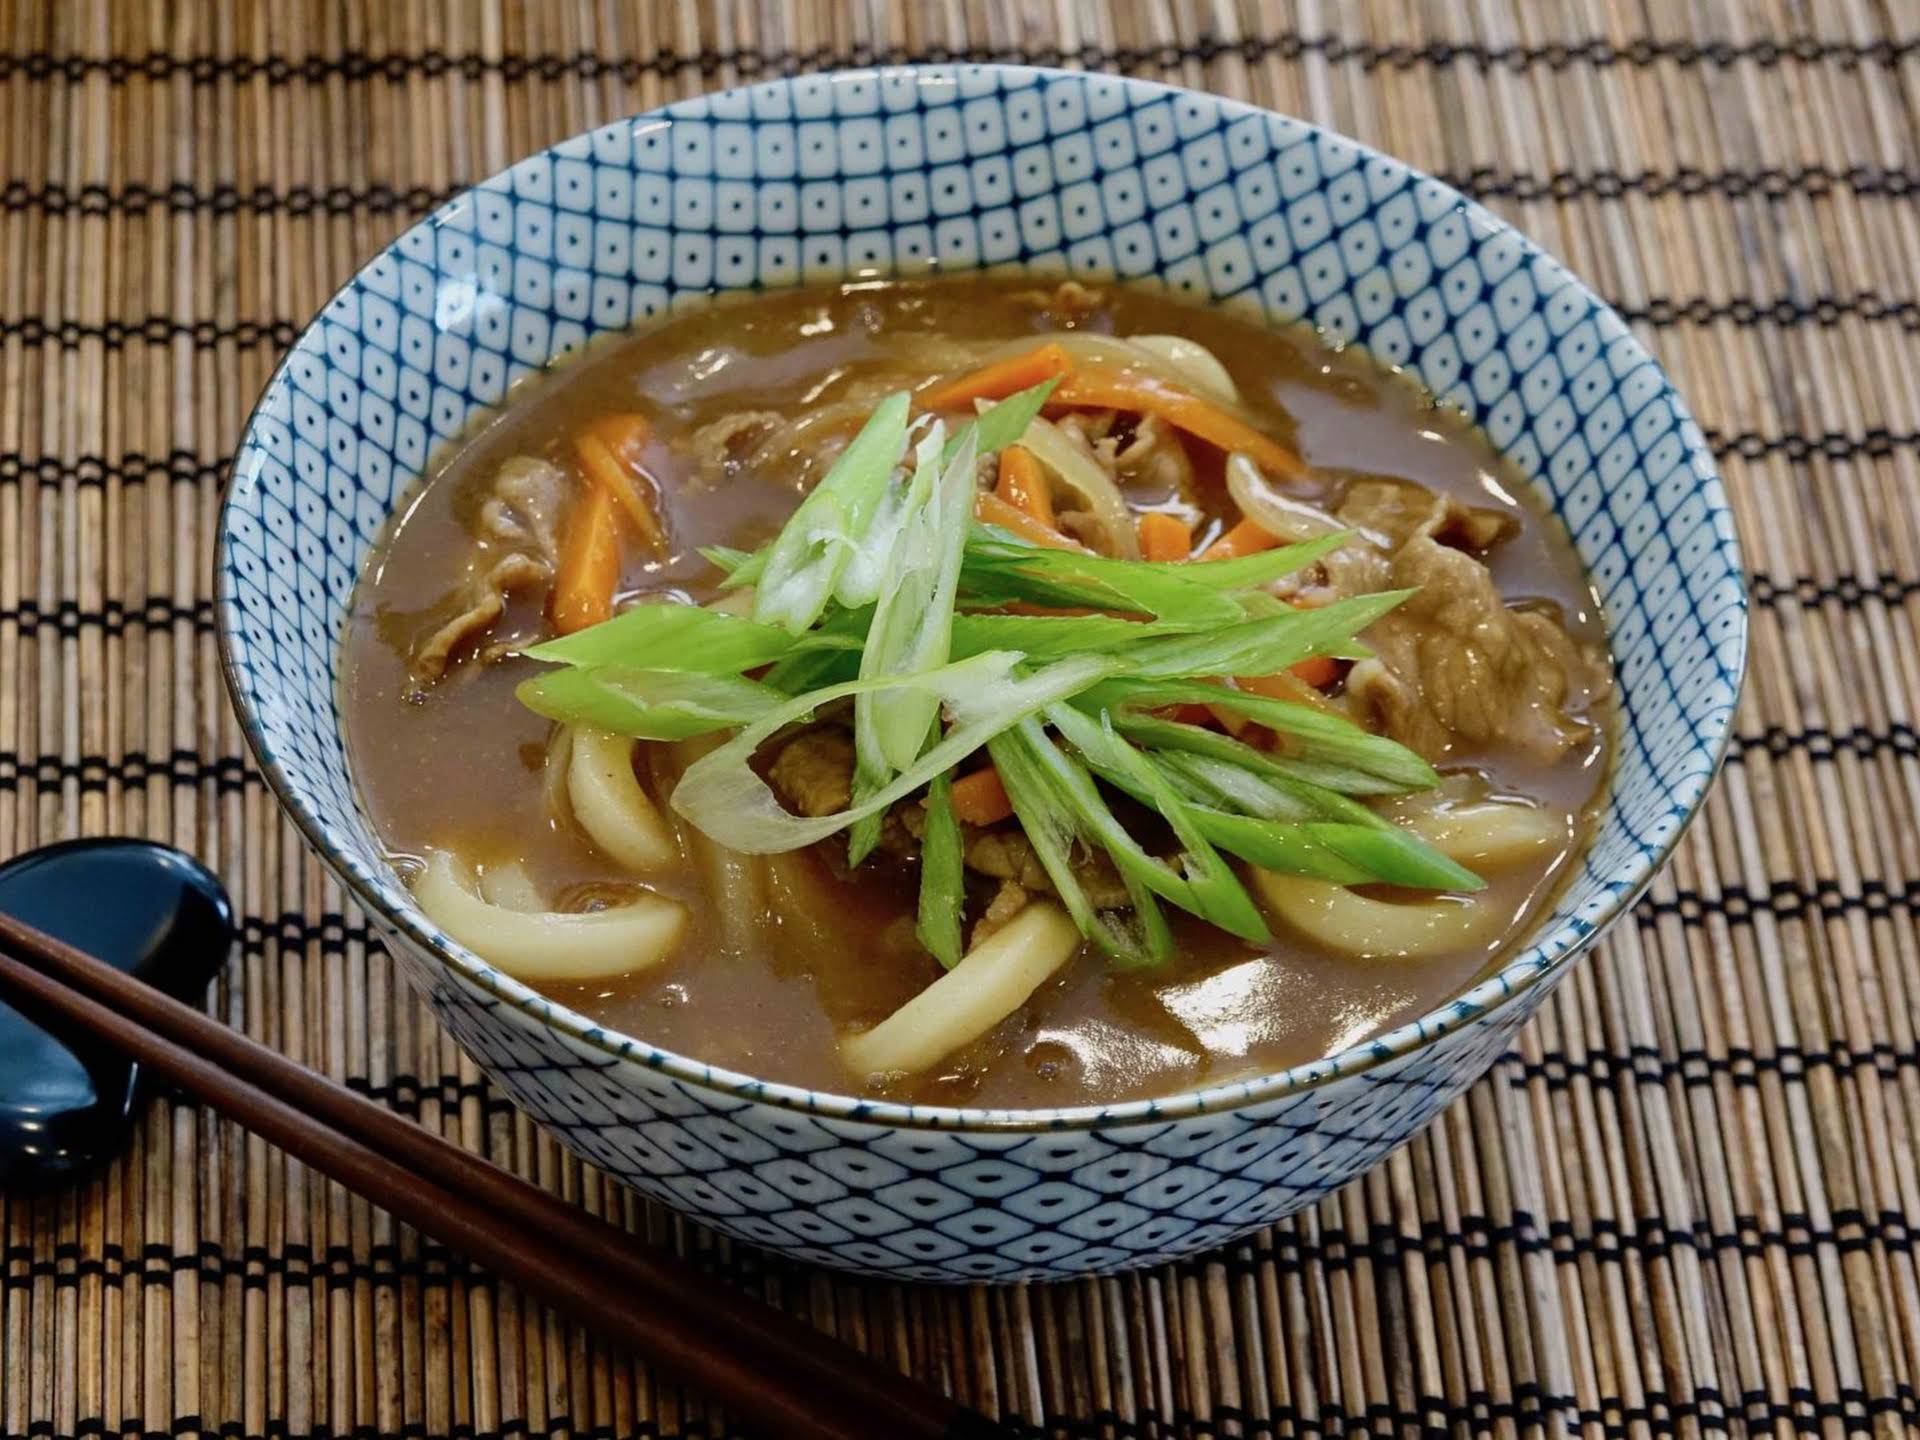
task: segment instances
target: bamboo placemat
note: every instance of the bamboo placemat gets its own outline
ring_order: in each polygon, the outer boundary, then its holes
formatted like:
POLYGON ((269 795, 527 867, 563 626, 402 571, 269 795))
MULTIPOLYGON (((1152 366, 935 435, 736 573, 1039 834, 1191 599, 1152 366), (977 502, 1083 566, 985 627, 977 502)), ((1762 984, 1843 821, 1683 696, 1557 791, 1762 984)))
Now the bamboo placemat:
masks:
MULTIPOLYGON (((194 849, 222 871, 245 915, 244 942, 211 1001, 221 1016, 900 1365, 1050 1436, 1888 1434, 1920 1427, 1920 1282, 1910 1230, 1920 1212, 1920 936, 1920 643, 1920 12, 1891 0, 1394 4, 1070 3, 641 6, 618 0, 429 0, 187 6, 0 2, 0 852, 79 833, 140 832, 194 849), (1521 224, 1619 305, 1674 374, 1720 452, 1753 572, 1753 666, 1725 779, 1650 897, 1563 986, 1494 1072, 1409 1149, 1323 1206, 1206 1260, 1112 1281, 1006 1290, 928 1290, 843 1279, 735 1248, 601 1183, 532 1131, 438 1032, 250 771, 217 678, 210 610, 211 537, 225 459, 279 353, 341 278, 452 188, 598 121, 741 80, 853 61, 1029 56, 1163 77, 1324 121, 1451 179, 1521 224)), ((193 1108, 156 1102, 123 1161, 68 1193, 1 1196, 0 1436, 416 1437, 732 1436, 731 1424, 239 1131, 193 1108)))

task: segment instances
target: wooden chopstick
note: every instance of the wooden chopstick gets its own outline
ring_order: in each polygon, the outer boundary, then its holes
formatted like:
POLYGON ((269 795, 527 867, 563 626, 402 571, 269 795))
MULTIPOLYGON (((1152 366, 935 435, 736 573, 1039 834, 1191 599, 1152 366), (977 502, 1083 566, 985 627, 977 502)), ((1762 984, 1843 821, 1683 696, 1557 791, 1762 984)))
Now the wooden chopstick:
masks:
POLYGON ((0 912, 0 990, 28 1013, 93 1035, 354 1191, 587 1324, 637 1355, 658 1363, 775 1435, 811 1440, 1006 1440, 1003 1427, 549 1194, 50 935, 0 912))

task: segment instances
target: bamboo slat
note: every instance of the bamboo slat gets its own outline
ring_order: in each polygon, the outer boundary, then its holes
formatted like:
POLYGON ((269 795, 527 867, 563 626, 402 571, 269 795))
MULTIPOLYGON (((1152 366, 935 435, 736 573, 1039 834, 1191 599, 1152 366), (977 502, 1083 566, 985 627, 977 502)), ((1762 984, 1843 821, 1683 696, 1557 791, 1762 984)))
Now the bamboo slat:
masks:
MULTIPOLYGON (((1892 0, 1271 3, 1267 0, 1011 0, 944 4, 595 0, 230 0, 172 5, 0 0, 0 854, 76 833, 139 832, 193 848, 223 873, 244 915, 243 943, 209 1003, 219 1016, 888 1360, 1047 1437, 1875 1435, 1920 1431, 1920 1156, 1920 741, 1920 139, 1920 11, 1892 0), (1003 1291, 910 1289, 815 1272, 727 1243, 600 1180, 530 1128, 432 1023, 250 771, 218 681, 211 626, 211 542, 224 460, 279 353, 344 275, 451 190, 567 133, 680 96, 798 68, 950 56, 1033 59, 1158 76, 1308 116, 1448 177, 1541 239, 1620 307, 1676 377, 1718 450, 1743 529, 1754 601, 1752 670, 1725 779, 1666 874, 1476 1088, 1408 1149, 1327 1203, 1224 1252, 1141 1276, 1003 1291)), ((159 1099, 121 1160, 65 1194, 0 1194, 0 1438, 217 1434, 243 1440, 734 1436, 728 1419, 219 1119, 159 1099)))

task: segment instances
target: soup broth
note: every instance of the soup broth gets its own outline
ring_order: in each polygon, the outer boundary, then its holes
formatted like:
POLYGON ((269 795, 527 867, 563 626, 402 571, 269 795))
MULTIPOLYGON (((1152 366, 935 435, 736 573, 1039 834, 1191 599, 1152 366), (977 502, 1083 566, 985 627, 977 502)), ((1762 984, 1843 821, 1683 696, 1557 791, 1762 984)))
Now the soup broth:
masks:
MULTIPOLYGON (((1315 339, 1135 288, 1038 288, 1032 279, 946 278, 794 290, 691 307, 519 386, 504 409, 447 452, 383 539, 356 596, 344 644, 343 703, 353 768, 370 819, 404 871, 448 851, 478 876, 511 875, 541 908, 583 914, 653 892, 685 906, 685 930, 662 961, 628 975, 532 983, 599 1024, 701 1060, 773 1081, 929 1103, 1024 1107, 1110 1103, 1242 1078, 1319 1058, 1417 1017, 1469 986, 1519 941, 1559 888, 1584 839, 1607 759, 1607 679, 1599 613, 1565 537, 1478 434, 1402 379, 1315 339), (1508 660, 1453 659, 1444 611, 1363 634, 1397 670, 1367 700, 1343 658, 1306 701, 1399 735, 1436 765, 1459 804, 1510 798, 1548 821, 1520 859, 1486 867, 1487 890, 1471 899, 1499 921, 1434 954, 1353 953, 1264 903, 1273 938, 1249 941, 1172 907, 1173 953, 1158 965, 1120 966, 1085 942, 1010 1014, 924 1069, 870 1075, 847 1059, 845 1039, 882 1022, 944 973, 916 934, 917 836, 849 868, 844 834, 779 854, 732 857, 671 811, 676 777, 715 737, 637 744, 634 775, 673 828, 681 858, 644 875, 612 858, 555 799, 549 756, 556 727, 516 699, 515 687, 544 668, 517 651, 552 632, 551 584, 503 585, 498 613, 428 656, 468 601, 507 520, 535 535, 559 517, 510 513, 497 482, 507 465, 535 459, 572 486, 580 464, 576 438, 607 414, 642 414, 646 433, 626 459, 645 481, 666 533, 657 548, 622 540, 619 602, 716 601, 725 577, 702 547, 752 551, 772 538, 884 393, 975 370, 999 346, 1051 336, 1182 336, 1219 358, 1237 394, 1234 411, 1302 461, 1301 502, 1359 529, 1385 576, 1402 554, 1383 503, 1434 495, 1441 564, 1484 564, 1504 605, 1534 619, 1564 674, 1543 688, 1508 660), (1474 689, 1512 713, 1475 719, 1465 695, 1432 701, 1442 684, 1474 689)), ((1130 510, 1177 520, 1198 553, 1245 523, 1228 489, 1226 451, 1194 433, 1080 405, 1047 413, 1114 478, 1130 510)), ((969 868, 965 904, 969 934, 1009 880, 969 868)), ((1098 527, 1056 486, 1061 534, 1100 550, 1098 527)), ((1277 588, 1302 604, 1338 578, 1331 567, 1277 588)), ((1344 894, 1410 908, 1421 896, 1365 884, 1344 894)), ((844 752, 847 718, 828 711, 823 755, 844 752)), ((1363 803, 1395 816, 1429 801, 1365 796, 1363 803)), ((1153 830, 1151 809, 1115 800, 1114 814, 1153 830)), ((755 763, 780 779, 774 745, 755 763)), ((1188 729, 1214 723, 1189 705, 1188 729)))

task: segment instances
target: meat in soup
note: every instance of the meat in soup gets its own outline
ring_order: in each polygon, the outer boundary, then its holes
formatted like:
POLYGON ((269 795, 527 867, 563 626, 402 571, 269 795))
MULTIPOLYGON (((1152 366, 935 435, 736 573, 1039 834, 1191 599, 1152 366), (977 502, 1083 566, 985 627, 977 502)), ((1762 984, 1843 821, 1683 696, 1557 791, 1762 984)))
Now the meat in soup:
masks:
POLYGON ((799 289, 685 311, 522 385, 499 413, 449 451, 380 544, 348 623, 343 698, 353 765, 368 813, 429 914, 480 955, 610 1029, 770 1081, 929 1103, 1027 1107, 1117 1102, 1241 1078, 1321 1057, 1418 1016, 1462 990, 1523 939, 1578 855, 1606 767, 1610 681, 1598 611, 1565 537, 1474 430, 1362 356, 1143 290, 994 277, 799 289))

